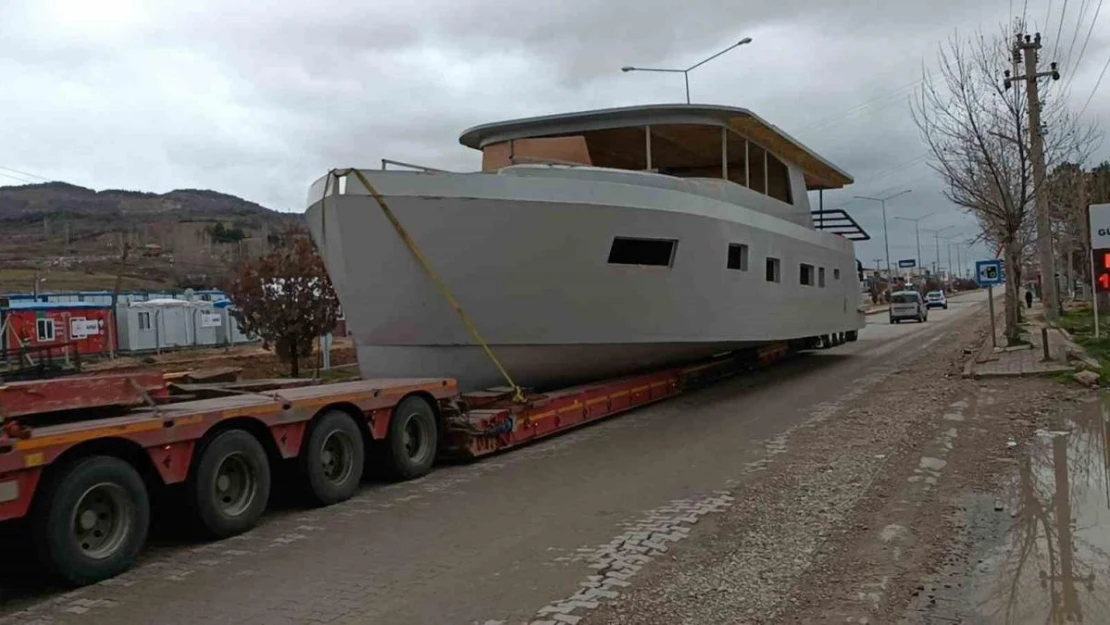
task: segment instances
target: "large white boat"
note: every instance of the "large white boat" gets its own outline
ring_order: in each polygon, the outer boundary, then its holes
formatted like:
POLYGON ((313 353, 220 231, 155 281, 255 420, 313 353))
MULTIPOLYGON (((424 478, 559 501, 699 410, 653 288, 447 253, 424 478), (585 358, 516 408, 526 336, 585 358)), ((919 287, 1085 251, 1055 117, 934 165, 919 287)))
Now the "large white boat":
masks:
MULTIPOLYGON (((850 176, 746 109, 707 105, 647 105, 532 118, 477 126, 462 133, 460 143, 482 151, 482 172, 454 173, 426 168, 392 169, 360 170, 518 384, 540 389, 710 356, 716 353, 778 341, 853 332, 863 327, 854 245, 848 237, 820 228, 832 211, 811 211, 808 191, 840 188, 853 182, 850 176)), ((317 179, 309 191, 307 221, 331 276, 353 336, 363 377, 455 377, 465 391, 505 384, 502 376, 365 185, 349 171, 317 179)))

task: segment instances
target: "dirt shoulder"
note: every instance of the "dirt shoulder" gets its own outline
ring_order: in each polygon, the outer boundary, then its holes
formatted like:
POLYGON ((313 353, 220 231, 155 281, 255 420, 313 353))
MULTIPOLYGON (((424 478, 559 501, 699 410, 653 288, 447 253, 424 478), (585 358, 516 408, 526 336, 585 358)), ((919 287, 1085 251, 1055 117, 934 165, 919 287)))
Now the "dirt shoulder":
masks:
POLYGON ((1030 438, 1048 410, 1073 408, 1087 392, 1043 379, 979 382, 960 378, 964 362, 985 338, 985 319, 945 335, 920 356, 902 359, 865 393, 836 406, 777 442, 772 440, 762 470, 754 472, 729 492, 737 501, 690 539, 644 569, 633 587, 589 616, 583 623, 655 624, 670 623, 896 623, 927 590, 941 583, 935 575, 959 553, 953 547, 963 521, 959 513, 970 492, 991 492, 1013 464, 1010 441, 1030 438))

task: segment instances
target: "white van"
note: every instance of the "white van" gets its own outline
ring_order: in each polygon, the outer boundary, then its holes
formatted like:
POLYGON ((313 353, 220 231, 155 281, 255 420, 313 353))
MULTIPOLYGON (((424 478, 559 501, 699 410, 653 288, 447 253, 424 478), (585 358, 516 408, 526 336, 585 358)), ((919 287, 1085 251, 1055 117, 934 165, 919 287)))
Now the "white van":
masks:
POLYGON ((904 319, 913 319, 919 322, 926 322, 928 315, 928 309, 920 294, 916 291, 899 291, 891 294, 891 301, 889 313, 890 323, 899 323, 904 319))

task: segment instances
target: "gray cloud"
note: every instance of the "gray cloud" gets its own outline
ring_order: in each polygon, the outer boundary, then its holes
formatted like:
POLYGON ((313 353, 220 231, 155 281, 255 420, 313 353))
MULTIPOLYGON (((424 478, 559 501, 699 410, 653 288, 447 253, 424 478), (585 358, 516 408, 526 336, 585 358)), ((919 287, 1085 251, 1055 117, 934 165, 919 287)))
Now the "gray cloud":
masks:
MULTIPOLYGON (((747 35, 756 40, 690 74, 693 100, 749 107, 854 174, 855 186, 825 195, 825 207, 845 206, 875 237, 858 248, 864 262, 884 256, 880 207, 851 197, 914 189, 888 205, 891 258, 916 256, 913 224, 892 217, 940 213, 920 225, 972 236, 974 221, 944 202, 905 103, 923 67, 935 65, 937 44, 956 30, 995 29, 1025 4, 1008 0, 913 2, 718 0, 567 0, 533 3, 503 0, 315 1, 149 3, 138 0, 13 0, 3 4, 0 118, 9 122, 0 149, 0 166, 95 187, 121 187, 161 191, 177 187, 208 187, 234 193, 282 210, 302 210, 307 184, 333 166, 373 166, 383 157, 457 169, 476 168, 479 155, 457 145, 458 132, 473 124, 534 114, 684 99, 681 76, 619 72, 621 65, 684 67, 747 35)), ((1077 110, 1086 100, 1110 51, 1110 15, 1102 15, 1078 69, 1065 65, 1074 75, 1070 96, 1077 110)), ((1069 8, 1058 52, 1053 41, 1061 2, 1046 21, 1047 0, 1029 3, 1029 17, 1046 32, 1047 54, 1076 56, 1094 10, 1091 6, 1073 47, 1077 6, 1069 8)), ((1106 110, 1106 96, 1095 97, 1087 116, 1106 110)), ((936 249, 930 234, 921 253, 931 263, 936 249)))

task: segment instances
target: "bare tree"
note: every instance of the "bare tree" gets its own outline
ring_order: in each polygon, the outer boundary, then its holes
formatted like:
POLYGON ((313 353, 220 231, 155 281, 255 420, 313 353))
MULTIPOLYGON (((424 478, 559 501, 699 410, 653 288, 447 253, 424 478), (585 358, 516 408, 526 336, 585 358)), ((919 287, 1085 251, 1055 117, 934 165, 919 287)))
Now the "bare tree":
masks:
MULTIPOLYGON (((939 47, 939 72, 923 75, 923 85, 912 101, 911 112, 931 155, 930 165, 943 180, 945 197, 979 219, 982 239, 1001 251, 1006 265, 1005 334, 1010 342, 1018 340, 1020 317, 1018 299, 1025 250, 1035 243, 1033 211, 1035 195, 1026 98, 1003 83, 1003 74, 1012 58, 1009 29, 1005 29, 991 38, 980 32, 966 38, 956 34, 939 47)), ((1092 127, 1082 128, 1061 104, 1043 106, 1042 121, 1052 131, 1045 134, 1045 157, 1049 168, 1068 159, 1080 160, 1093 145, 1094 131, 1092 127)))
POLYGON ((226 292, 236 306, 231 312, 244 332, 262 338, 264 348, 273 347, 281 360, 290 364, 292 377, 300 375, 299 361, 312 353, 313 343, 316 338, 333 330, 338 318, 339 304, 324 265, 307 233, 300 226, 290 225, 281 236, 281 244, 268 254, 242 262, 234 279, 227 284, 226 292))

